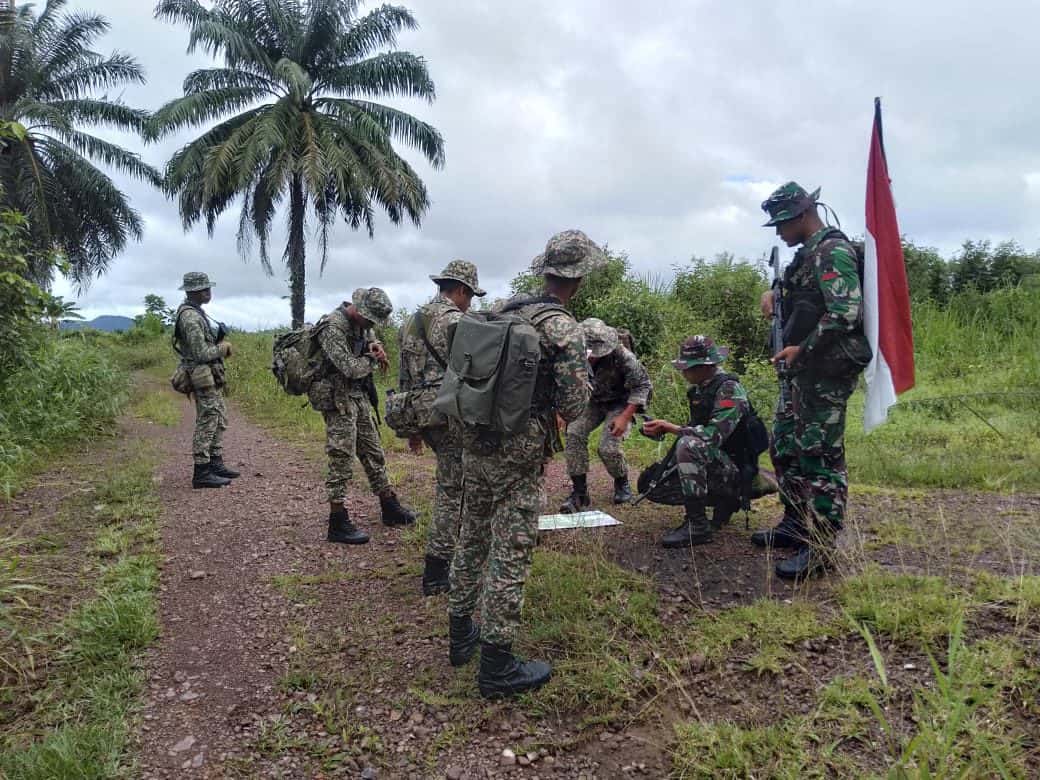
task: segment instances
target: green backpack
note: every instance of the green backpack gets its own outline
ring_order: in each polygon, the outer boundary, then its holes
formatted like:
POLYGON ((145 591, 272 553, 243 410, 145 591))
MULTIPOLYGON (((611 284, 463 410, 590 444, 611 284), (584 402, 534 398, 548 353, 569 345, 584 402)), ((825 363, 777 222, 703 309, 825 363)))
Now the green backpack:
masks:
POLYGON ((323 367, 324 357, 316 338, 317 333, 329 324, 327 318, 323 317, 312 326, 305 326, 284 334, 276 338, 273 345, 271 370, 281 387, 290 395, 303 395, 307 393, 313 382, 321 377, 323 367))
POLYGON ((449 355, 443 383, 433 405, 434 410, 481 431, 498 434, 516 434, 527 430, 536 388, 541 350, 536 326, 549 317, 561 312, 570 318, 570 313, 558 304, 547 302, 530 320, 510 312, 542 300, 520 300, 499 312, 466 313, 449 332, 449 355))

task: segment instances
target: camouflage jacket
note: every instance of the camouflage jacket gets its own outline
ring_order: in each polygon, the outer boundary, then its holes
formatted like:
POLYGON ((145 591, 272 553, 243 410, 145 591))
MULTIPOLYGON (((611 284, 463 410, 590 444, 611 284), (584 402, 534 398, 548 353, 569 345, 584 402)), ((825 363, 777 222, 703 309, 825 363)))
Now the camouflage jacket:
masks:
POLYGON ((641 410, 645 409, 649 403, 652 385, 647 371, 635 355, 624 346, 619 346, 612 352, 596 362, 592 367, 592 387, 590 403, 607 407, 612 407, 631 404, 636 406, 641 410))
MULTIPOLYGON (((439 386, 443 380, 445 370, 426 346, 421 337, 414 316, 400 329, 400 352, 399 391, 405 392, 421 388, 439 386)), ((445 363, 448 359, 448 328, 462 317, 462 311, 451 301, 439 295, 434 300, 420 307, 418 314, 422 319, 427 341, 445 363)))
POLYGON ((803 366, 832 358, 840 343, 844 358, 850 351, 859 358, 865 347, 867 354, 864 364, 869 360, 869 346, 863 333, 863 299, 856 250, 845 237, 833 228, 825 227, 811 236, 796 253, 795 257, 785 273, 784 288, 785 317, 800 300, 811 301, 820 318, 799 343, 802 349, 798 364, 803 366))
POLYGON ((185 301, 178 308, 175 316, 174 341, 174 349, 180 355, 182 364, 195 365, 217 362, 222 360, 221 352, 217 344, 215 328, 200 307, 185 301))
POLYGON ((373 330, 356 325, 346 314, 346 303, 327 314, 328 326, 318 331, 317 339, 325 358, 324 382, 329 383, 335 406, 342 406, 346 397, 365 397, 363 381, 372 375, 377 367, 377 362, 366 354, 368 344, 376 340, 373 330))
POLYGON ((690 424, 681 428, 680 435, 693 439, 686 446, 705 446, 720 449, 750 411, 750 405, 746 391, 736 379, 729 376, 724 377, 720 382, 716 382, 717 375, 698 385, 692 386, 688 391, 691 413, 690 424), (697 417, 708 419, 702 423, 697 417), (710 411, 706 410, 710 403, 710 411), (709 398, 713 393, 714 399, 709 398))

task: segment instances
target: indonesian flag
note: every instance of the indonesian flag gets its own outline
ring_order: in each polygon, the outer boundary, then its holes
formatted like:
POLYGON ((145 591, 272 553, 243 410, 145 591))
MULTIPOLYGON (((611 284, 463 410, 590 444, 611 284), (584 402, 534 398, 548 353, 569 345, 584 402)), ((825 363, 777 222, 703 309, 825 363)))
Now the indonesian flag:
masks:
POLYGON ((883 143, 880 98, 875 98, 875 111, 868 166, 866 193, 866 229, 864 275, 864 327, 874 355, 865 372, 867 386, 863 428, 868 432, 887 420, 888 409, 897 402, 897 394, 914 387, 914 356, 909 294, 905 265, 883 143))

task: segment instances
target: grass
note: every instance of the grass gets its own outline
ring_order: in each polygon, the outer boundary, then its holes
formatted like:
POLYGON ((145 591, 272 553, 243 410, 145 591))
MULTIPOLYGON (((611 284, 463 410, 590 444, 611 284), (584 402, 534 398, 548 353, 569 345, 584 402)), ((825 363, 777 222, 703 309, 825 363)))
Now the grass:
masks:
POLYGON ((817 608, 808 602, 799 601, 789 604, 763 599, 750 605, 727 609, 716 614, 698 615, 684 641, 687 647, 704 655, 706 660, 716 662, 728 656, 737 645, 747 643, 760 658, 751 665, 763 665, 773 659, 787 658, 784 647, 805 640, 829 635, 830 629, 820 618, 817 608))

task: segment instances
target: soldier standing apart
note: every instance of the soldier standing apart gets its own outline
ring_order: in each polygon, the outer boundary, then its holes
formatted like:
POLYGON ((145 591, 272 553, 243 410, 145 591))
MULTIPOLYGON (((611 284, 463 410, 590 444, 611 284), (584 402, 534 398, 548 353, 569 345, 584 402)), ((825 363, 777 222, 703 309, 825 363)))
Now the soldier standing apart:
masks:
POLYGON ((218 328, 203 311, 202 306, 210 302, 212 285, 206 273, 190 272, 185 274, 180 288, 186 295, 184 302, 178 307, 175 317, 173 347, 181 359, 181 364, 189 371, 196 408, 196 420, 193 442, 194 469, 192 483, 193 488, 217 488, 227 485, 241 474, 224 465, 222 439, 227 424, 227 412, 224 396, 225 376, 223 360, 231 355, 231 343, 225 340, 218 341, 218 328))
POLYGON ((328 541, 361 545, 370 539, 354 525, 344 504, 348 485, 353 477, 353 461, 355 456, 361 461, 371 489, 379 497, 383 524, 389 526, 407 525, 415 521, 412 513, 401 505, 389 484, 379 430, 369 398, 375 369, 387 370, 388 361, 384 348, 375 338, 371 327, 385 324, 393 309, 386 292, 378 288, 360 288, 354 291, 350 303, 344 302, 327 316, 327 325, 317 329, 317 338, 325 360, 323 378, 311 385, 309 396, 312 406, 323 413, 326 428, 328 464, 326 487, 330 507, 328 541))
POLYGON ((713 535, 735 510, 740 478, 740 446, 741 426, 751 411, 747 393, 735 375, 719 372, 719 366, 729 354, 727 349, 716 346, 711 338, 699 335, 686 339, 680 346, 677 360, 672 362, 673 367, 681 371, 689 386, 690 421, 685 427, 663 420, 646 421, 643 430, 650 436, 673 434, 681 437, 676 448, 676 458, 685 511, 684 522, 662 538, 662 545, 669 549, 709 543, 713 535), (711 522, 707 519, 706 506, 710 493, 714 494, 715 507, 711 522))
POLYGON ((454 553, 462 507, 463 475, 461 429, 441 414, 432 410, 432 403, 443 380, 447 364, 449 327, 458 321, 470 307, 474 296, 482 297, 487 293, 479 287, 476 265, 462 260, 454 260, 438 275, 430 276, 440 290, 433 301, 421 307, 416 314, 400 331, 400 359, 399 392, 413 392, 412 404, 420 421, 421 433, 409 438, 409 448, 419 455, 424 441, 436 454, 436 495, 432 519, 428 534, 422 585, 423 594, 428 596, 449 591, 449 566, 454 553))
POLYGON ((564 513, 580 512, 591 505, 587 487, 588 458, 588 439, 593 430, 602 424, 597 453, 614 482, 613 504, 628 503, 632 498, 627 466, 622 445, 629 433, 634 415, 647 407, 652 389, 650 378, 645 368, 631 351, 620 344, 616 330, 597 318, 589 318, 582 323, 592 374, 592 390, 590 400, 583 415, 567 427, 566 438, 567 469, 573 485, 573 491, 559 510, 564 513))
MULTIPOLYGON (((785 515, 777 527, 754 534, 752 541, 760 546, 794 547, 797 555, 776 565, 777 576, 796 580, 821 572, 829 565, 835 537, 843 524, 846 508, 848 483, 844 449, 844 433, 847 402, 872 354, 863 330, 861 275, 856 251, 841 230, 824 224, 817 211, 818 189, 811 194, 793 181, 778 188, 761 206, 770 218, 767 223, 789 247, 801 246, 785 272, 783 284, 784 348, 771 359, 785 368, 790 381, 791 399, 789 417, 779 410, 774 430, 780 430, 773 451, 785 504, 785 515)), ((763 314, 772 317, 772 296, 762 296, 763 314)))
POLYGON ((524 588, 537 538, 541 480, 545 461, 561 448, 556 415, 568 423, 579 418, 588 400, 588 372, 582 328, 569 314, 557 308, 567 304, 579 289, 583 277, 606 263, 604 254, 582 231, 568 230, 551 237, 544 253, 533 260, 532 272, 545 277, 542 296, 514 296, 501 310, 532 322, 539 336, 540 352, 532 411, 527 433, 506 437, 491 451, 481 447, 474 430, 464 432, 466 493, 459 540, 451 568, 451 589, 449 598, 450 656, 451 665, 460 666, 470 659, 482 639, 478 687, 484 697, 508 696, 540 687, 551 677, 551 666, 541 661, 521 661, 511 653, 521 618, 524 588), (471 618, 481 595, 483 622, 478 628, 471 618))

